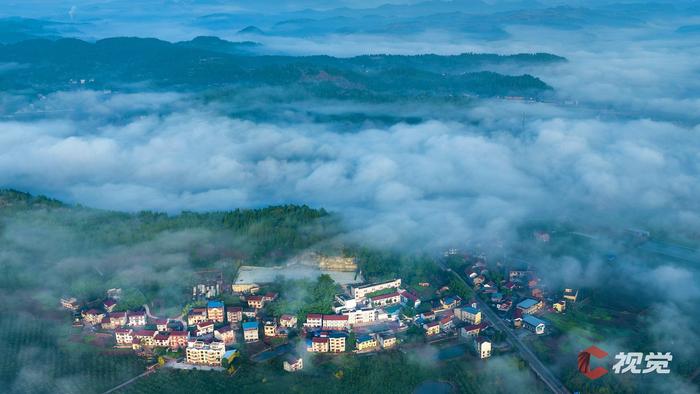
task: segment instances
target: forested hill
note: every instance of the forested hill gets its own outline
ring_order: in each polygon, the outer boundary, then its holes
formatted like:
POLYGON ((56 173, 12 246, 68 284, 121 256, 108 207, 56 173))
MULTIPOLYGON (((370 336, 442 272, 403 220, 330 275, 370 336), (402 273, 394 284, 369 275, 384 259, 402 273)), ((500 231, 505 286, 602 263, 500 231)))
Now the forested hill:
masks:
POLYGON ((323 209, 314 209, 304 205, 285 205, 254 209, 241 209, 203 213, 185 212, 175 215, 149 211, 130 213, 107 211, 65 204, 57 200, 42 196, 36 196, 13 190, 0 190, 0 233, 10 224, 28 225, 35 229, 43 226, 47 229, 56 229, 70 233, 77 247, 83 249, 111 247, 118 245, 129 245, 153 240, 163 233, 183 231, 202 230, 220 234, 216 247, 199 251, 202 255, 192 257, 210 260, 233 258, 256 264, 273 264, 332 237, 340 232, 340 224, 336 217, 323 209))
POLYGON ((29 89, 42 92, 76 88, 121 89, 137 83, 156 89, 197 90, 254 88, 268 86, 300 88, 315 96, 335 98, 365 98, 370 97, 479 95, 484 96, 512 95, 537 96, 551 89, 546 83, 526 73, 509 75, 490 70, 505 68, 516 71, 564 61, 561 57, 548 54, 523 54, 507 56, 488 54, 466 54, 451 56, 427 55, 412 56, 378 55, 338 58, 326 56, 267 56, 253 55, 256 44, 251 42, 233 43, 213 37, 200 37, 191 41, 174 43, 153 39, 119 37, 100 40, 94 43, 73 39, 35 39, 0 46, 0 64, 6 64, 4 72, 0 74, 0 89, 21 91, 29 89))

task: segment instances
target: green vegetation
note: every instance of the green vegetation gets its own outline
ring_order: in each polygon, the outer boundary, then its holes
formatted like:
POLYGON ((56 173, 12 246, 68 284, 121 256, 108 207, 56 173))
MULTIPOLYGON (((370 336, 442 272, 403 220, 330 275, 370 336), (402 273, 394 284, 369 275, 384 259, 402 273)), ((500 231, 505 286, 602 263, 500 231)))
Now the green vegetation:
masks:
POLYGON ((0 338, 0 353, 4 356, 0 366, 0 386, 5 392, 39 393, 73 392, 94 393, 102 392, 145 371, 145 362, 128 351, 115 351, 108 347, 97 348, 86 343, 91 337, 83 338, 78 329, 71 328, 68 316, 62 314, 58 316, 28 317, 27 312, 38 313, 28 305, 14 304, 0 314, 0 330, 3 334, 0 338))
POLYGON ((279 293, 281 298, 267 306, 267 311, 274 316, 279 316, 285 313, 289 313, 297 315, 299 321, 304 322, 306 314, 313 313, 317 313, 328 314, 333 313, 332 306, 335 294, 339 293, 341 289, 329 276, 324 274, 319 276, 315 281, 307 280, 288 280, 280 279, 268 288, 279 293))
POLYGON ((155 89, 208 91, 209 96, 222 98, 232 93, 237 95, 242 90, 263 87, 281 87, 299 89, 308 95, 322 98, 368 100, 392 100, 405 97, 448 97, 465 95, 496 96, 514 95, 539 96, 552 88, 537 78, 527 74, 511 76, 482 70, 489 65, 508 65, 512 67, 559 62, 562 58, 547 54, 525 54, 510 56, 483 54, 401 56, 375 55, 347 59, 324 56, 295 57, 289 56, 253 56, 240 53, 255 47, 253 43, 243 44, 229 43, 210 37, 175 44, 154 39, 116 37, 90 43, 75 39, 44 40, 38 39, 0 46, 0 62, 22 64, 26 66, 6 70, 0 77, 0 87, 5 90, 19 90, 30 88, 44 92, 73 88, 77 86, 98 89, 121 89, 127 84, 149 82, 155 89))

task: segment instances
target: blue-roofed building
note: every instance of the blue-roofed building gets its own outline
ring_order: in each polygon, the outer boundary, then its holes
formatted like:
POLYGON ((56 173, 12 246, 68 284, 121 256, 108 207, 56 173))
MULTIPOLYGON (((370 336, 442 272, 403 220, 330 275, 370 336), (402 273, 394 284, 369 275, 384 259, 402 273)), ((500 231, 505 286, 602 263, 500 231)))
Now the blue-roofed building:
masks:
POLYGON ((521 310, 523 314, 531 314, 541 309, 543 305, 542 301, 540 301, 533 299, 529 298, 517 303, 516 307, 521 310))
POLYGON ((213 308, 220 307, 224 307, 224 303, 221 301, 215 300, 211 300, 207 302, 207 308, 213 308))
POLYGON ((462 321, 466 322, 470 324, 479 324, 482 318, 480 310, 471 306, 463 306, 455 309, 455 316, 462 321))
POLYGON ((386 313, 389 320, 393 320, 395 321, 399 319, 399 316, 401 308, 399 305, 396 305, 384 308, 384 309, 386 313))
POLYGON ((223 323, 225 318, 225 313, 224 302, 216 300, 212 300, 207 302, 207 316, 208 320, 219 323, 223 323))
POLYGON ((523 316, 522 320, 523 322, 523 327, 533 332, 538 335, 544 334, 546 325, 544 321, 532 315, 527 314, 523 316))
POLYGON ((245 342, 255 342, 259 340, 259 327, 258 322, 243 322, 242 326, 244 334, 244 338, 245 342))
POLYGON ((476 308, 469 306, 465 306, 461 308, 464 311, 471 314, 475 314, 479 312, 480 311, 476 308))

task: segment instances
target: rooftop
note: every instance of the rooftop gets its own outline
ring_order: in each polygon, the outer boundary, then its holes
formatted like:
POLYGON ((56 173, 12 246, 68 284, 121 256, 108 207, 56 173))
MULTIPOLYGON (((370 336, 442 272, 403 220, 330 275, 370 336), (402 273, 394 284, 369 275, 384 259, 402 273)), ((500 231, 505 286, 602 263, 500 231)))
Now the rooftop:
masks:
POLYGON ((222 308, 224 307, 224 303, 221 301, 216 300, 212 300, 207 302, 207 308, 222 308))
POLYGON ((470 314, 475 314, 479 313, 479 310, 476 308, 469 306, 464 306, 466 307, 462 307, 462 310, 470 314))
POLYGON ((518 308, 527 309, 537 304, 539 302, 533 299, 529 298, 518 303, 517 306, 518 308))
POLYGON ((246 322, 242 323, 243 330, 257 330, 258 328, 258 322, 246 322))
POLYGON ((523 316, 523 322, 533 326, 537 326, 541 324, 546 324, 544 321, 532 315, 527 314, 523 316))

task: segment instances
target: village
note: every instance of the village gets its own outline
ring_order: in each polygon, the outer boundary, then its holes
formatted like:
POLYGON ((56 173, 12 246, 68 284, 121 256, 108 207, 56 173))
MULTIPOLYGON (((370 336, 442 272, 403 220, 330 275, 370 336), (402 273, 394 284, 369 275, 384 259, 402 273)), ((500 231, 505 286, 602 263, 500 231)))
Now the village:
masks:
MULTIPOLYGON (((227 371, 235 375, 244 356, 251 362, 262 362, 277 359, 283 371, 293 372, 302 370, 309 356, 325 354, 329 356, 346 353, 364 355, 423 345, 455 343, 478 359, 487 359, 496 353, 513 351, 505 339, 503 325, 524 335, 545 336, 550 328, 542 315, 549 313, 565 313, 567 306, 578 301, 577 289, 565 289, 554 296, 538 278, 536 272, 525 267, 504 267, 500 262, 492 267, 481 257, 460 259, 467 265, 458 272, 442 267, 469 285, 467 291, 442 286, 432 291, 433 285, 424 281, 409 285, 398 278, 368 283, 347 284, 340 287, 343 291, 335 295, 329 309, 332 313, 300 313, 291 310, 277 315, 270 313, 271 307, 284 295, 267 289, 267 283, 242 283, 233 279, 227 286, 221 273, 217 272, 192 287, 193 306, 175 318, 153 316, 146 304, 139 310, 114 311, 120 303, 121 289, 110 289, 100 305, 84 305, 74 298, 68 297, 61 299, 61 306, 73 312, 74 326, 112 337, 115 349, 128 349, 152 361, 153 368, 162 367, 227 371), (488 317, 495 312, 500 322, 488 317)), ((325 269, 349 271, 358 269, 353 258, 336 258, 336 264, 326 262, 325 269)), ((445 257, 453 257, 459 254, 453 249, 445 252, 445 257)))

